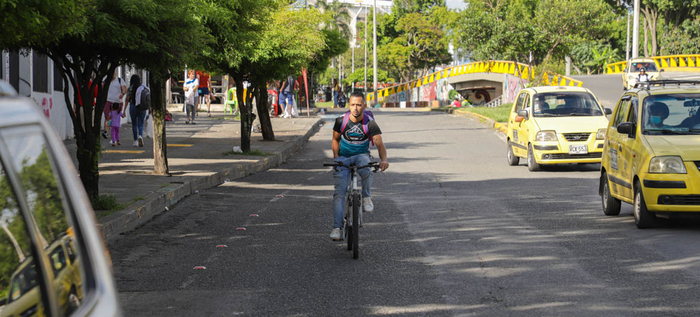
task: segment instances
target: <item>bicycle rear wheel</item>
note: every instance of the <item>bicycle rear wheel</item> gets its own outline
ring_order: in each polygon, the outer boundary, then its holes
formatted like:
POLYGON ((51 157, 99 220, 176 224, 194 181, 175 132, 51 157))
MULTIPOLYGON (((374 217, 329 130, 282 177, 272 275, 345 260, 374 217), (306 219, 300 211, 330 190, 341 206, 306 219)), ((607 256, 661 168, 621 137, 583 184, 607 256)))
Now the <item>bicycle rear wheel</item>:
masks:
POLYGON ((360 220, 359 207, 361 202, 359 194, 353 194, 352 215, 352 229, 351 234, 353 257, 356 260, 359 256, 359 218, 360 220))

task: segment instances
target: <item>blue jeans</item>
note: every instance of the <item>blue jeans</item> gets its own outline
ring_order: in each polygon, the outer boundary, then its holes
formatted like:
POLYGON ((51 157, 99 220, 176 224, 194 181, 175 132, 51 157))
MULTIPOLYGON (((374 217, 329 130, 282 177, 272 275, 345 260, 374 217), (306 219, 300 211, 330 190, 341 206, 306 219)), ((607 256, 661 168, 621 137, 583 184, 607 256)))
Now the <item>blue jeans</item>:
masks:
POLYGON ((290 105, 293 103, 293 93, 289 92, 284 92, 284 91, 280 93, 280 98, 279 102, 281 106, 290 105))
MULTIPOLYGON (((336 167, 334 171, 333 215, 334 219, 333 228, 341 228, 343 223, 343 211, 345 204, 347 187, 350 181, 350 169, 343 167, 336 167)), ((370 158, 369 154, 360 154, 349 157, 339 157, 333 160, 336 162, 341 162, 347 165, 355 164, 357 166, 362 166, 366 165, 370 162, 370 158)), ((372 181, 372 175, 370 167, 358 170, 358 174, 360 175, 362 182, 362 197, 370 197, 370 192, 372 181)))
POLYGON ((131 102, 129 110, 132 123, 132 130, 135 141, 138 137, 142 136, 143 132, 144 123, 147 111, 141 111, 131 102))
POLYGON ((333 92, 333 96, 334 108, 337 108, 338 106, 338 98, 339 94, 338 91, 334 90, 333 92))

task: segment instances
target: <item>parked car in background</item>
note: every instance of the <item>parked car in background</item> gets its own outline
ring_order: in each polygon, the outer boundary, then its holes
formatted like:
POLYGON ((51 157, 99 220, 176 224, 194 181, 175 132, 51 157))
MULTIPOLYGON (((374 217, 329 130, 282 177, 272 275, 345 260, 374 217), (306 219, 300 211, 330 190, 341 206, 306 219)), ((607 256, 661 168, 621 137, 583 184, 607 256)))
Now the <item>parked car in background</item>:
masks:
MULTIPOLYGON (((33 101, 5 92, 0 98, 0 198, 2 209, 0 216, 0 295, 5 304, 0 308, 0 316, 120 316, 121 312, 112 274, 110 261, 102 238, 97 229, 94 213, 80 181, 62 142, 37 106, 33 101)), ((0 80, 0 86, 7 84, 0 80)), ((6 91, 4 87, 0 87, 0 91, 6 91)))
POLYGON ((601 159, 605 133, 608 122, 606 114, 612 113, 610 109, 604 109, 590 90, 578 87, 561 86, 528 88, 521 90, 512 108, 508 122, 507 139, 507 161, 510 166, 518 165, 520 158, 526 158, 528 167, 530 171, 538 170, 543 165, 579 163, 599 163, 601 159))
POLYGON ((700 106, 700 81, 681 81, 663 80, 644 85, 639 88, 629 90, 621 98, 617 105, 607 132, 601 168, 599 192, 602 197, 603 212, 607 215, 619 215, 621 202, 632 203, 635 223, 638 228, 648 228, 654 225, 657 217, 668 217, 674 213, 689 212, 700 212, 700 117, 698 113, 700 106))

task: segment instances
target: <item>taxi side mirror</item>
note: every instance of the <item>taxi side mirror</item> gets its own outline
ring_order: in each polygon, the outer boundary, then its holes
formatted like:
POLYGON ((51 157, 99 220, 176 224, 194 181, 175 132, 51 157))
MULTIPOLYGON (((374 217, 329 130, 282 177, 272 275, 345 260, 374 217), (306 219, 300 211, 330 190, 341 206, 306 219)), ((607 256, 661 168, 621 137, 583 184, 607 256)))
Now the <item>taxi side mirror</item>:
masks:
POLYGON ((605 115, 611 115, 613 113, 612 109, 608 108, 604 108, 604 111, 605 115))
POLYGON ((636 127, 635 123, 629 122, 622 122, 624 123, 620 123, 617 127, 617 132, 621 134, 626 134, 631 137, 633 137, 635 133, 636 127))
POLYGON ((526 110, 519 110, 517 113, 516 122, 521 122, 521 121, 529 119, 529 112, 526 110), (519 116, 520 119, 521 117, 520 121, 517 120, 519 116))
POLYGON ((660 72, 665 72, 665 69, 660 69, 660 72))

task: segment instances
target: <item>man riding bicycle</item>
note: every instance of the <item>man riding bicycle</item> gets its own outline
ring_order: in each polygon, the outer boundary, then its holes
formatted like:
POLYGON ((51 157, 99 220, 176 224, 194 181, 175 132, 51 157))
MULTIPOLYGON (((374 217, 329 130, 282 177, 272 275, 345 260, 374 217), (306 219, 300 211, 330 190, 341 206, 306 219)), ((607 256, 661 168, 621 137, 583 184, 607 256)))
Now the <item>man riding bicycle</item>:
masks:
MULTIPOLYGON (((370 115, 364 112, 367 106, 365 102, 364 94, 360 92, 352 92, 349 101, 349 112, 343 116, 337 118, 333 129, 332 148, 335 162, 341 162, 346 165, 366 166, 370 161, 370 151, 369 146, 371 141, 376 145, 381 161, 378 167, 383 171, 389 167, 386 150, 382 140, 380 128, 370 115)), ((343 211, 347 187, 350 180, 350 170, 346 167, 335 167, 334 173, 333 217, 334 215, 333 229, 330 235, 331 239, 337 241, 341 239, 340 229, 343 224, 343 211)), ((372 174, 370 168, 363 168, 358 171, 362 179, 362 203, 365 212, 372 212, 374 207, 370 197, 370 190, 372 182, 372 174)))

